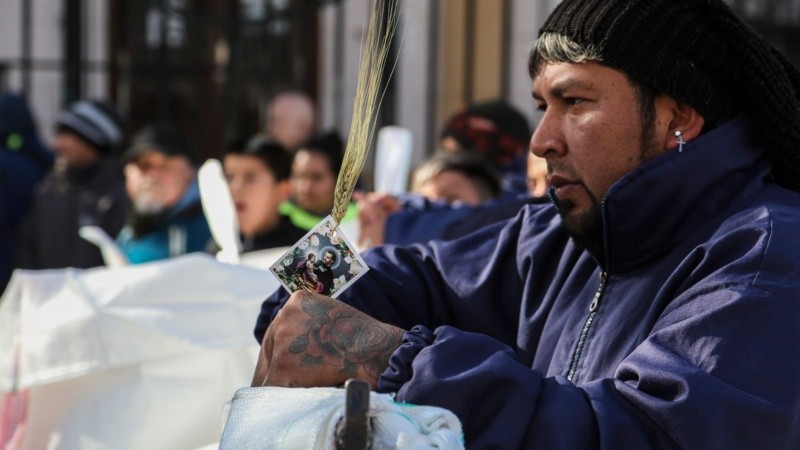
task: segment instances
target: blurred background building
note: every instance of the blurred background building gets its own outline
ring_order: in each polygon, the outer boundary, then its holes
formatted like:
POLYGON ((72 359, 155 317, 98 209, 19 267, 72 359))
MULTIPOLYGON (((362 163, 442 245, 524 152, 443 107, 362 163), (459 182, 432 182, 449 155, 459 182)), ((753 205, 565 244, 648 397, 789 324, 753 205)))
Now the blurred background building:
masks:
MULTIPOLYGON (((317 101, 322 128, 336 127, 345 137, 349 128, 363 33, 368 19, 370 0, 0 0, 0 25, 5 33, 0 45, 0 89, 27 93, 46 137, 57 114, 66 104, 80 98, 108 99, 118 105, 133 130, 147 122, 162 119, 176 124, 190 139, 198 158, 217 156, 227 138, 262 130, 268 101, 280 90, 295 89, 307 92, 317 101)), ((386 93, 379 125, 399 125, 411 129, 415 138, 415 161, 420 161, 432 151, 442 120, 465 102, 504 97, 534 118, 526 67, 527 49, 542 21, 559 0, 403 0, 403 17, 395 48, 400 58, 386 93)), ((751 24, 783 51, 795 64, 800 65, 800 2, 796 0, 728 0, 751 24)))

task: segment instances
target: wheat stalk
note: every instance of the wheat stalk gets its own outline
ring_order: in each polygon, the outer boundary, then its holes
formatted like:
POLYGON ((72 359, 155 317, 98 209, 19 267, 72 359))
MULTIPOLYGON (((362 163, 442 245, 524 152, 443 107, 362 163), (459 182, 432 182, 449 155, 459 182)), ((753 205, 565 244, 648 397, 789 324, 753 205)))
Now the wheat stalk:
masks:
POLYGON ((365 44, 362 51, 350 130, 341 168, 337 181, 334 196, 334 203, 331 215, 338 225, 344 216, 357 181, 365 162, 369 146, 373 137, 379 107, 383 96, 380 88, 385 65, 388 58, 391 44, 396 29, 398 16, 398 0, 372 0, 371 12, 365 44), (387 8, 381 5, 388 2, 387 8))

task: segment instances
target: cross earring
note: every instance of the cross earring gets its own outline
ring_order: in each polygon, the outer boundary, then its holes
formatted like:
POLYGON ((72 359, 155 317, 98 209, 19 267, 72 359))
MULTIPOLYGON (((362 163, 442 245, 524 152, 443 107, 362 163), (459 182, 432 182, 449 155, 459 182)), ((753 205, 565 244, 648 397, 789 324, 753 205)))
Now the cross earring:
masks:
POLYGON ((683 134, 682 131, 675 131, 674 134, 677 143, 679 147, 678 146, 678 151, 681 152, 683 151, 683 147, 686 142, 683 138, 683 134))

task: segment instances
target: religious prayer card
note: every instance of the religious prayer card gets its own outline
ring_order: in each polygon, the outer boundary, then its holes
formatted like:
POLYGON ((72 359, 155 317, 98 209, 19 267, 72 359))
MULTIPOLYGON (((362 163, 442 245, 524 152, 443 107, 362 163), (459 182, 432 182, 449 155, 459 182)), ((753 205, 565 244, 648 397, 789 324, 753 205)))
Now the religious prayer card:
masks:
POLYGON ((349 286, 369 270, 366 264, 331 216, 328 216, 285 253, 270 269, 280 282, 290 293, 303 289, 311 292, 315 292, 335 298, 349 286))

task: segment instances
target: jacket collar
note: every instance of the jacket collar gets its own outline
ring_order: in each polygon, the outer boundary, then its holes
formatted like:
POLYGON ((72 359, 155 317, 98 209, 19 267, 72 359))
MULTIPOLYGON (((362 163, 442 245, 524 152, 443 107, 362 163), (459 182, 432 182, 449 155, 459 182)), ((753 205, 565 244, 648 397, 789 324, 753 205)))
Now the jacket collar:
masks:
POLYGON ((650 260, 671 250, 699 229, 718 217, 738 193, 765 183, 771 168, 762 146, 758 143, 748 119, 740 115, 711 131, 692 140, 685 145, 682 152, 675 150, 646 162, 616 182, 605 196, 602 209, 605 238, 606 259, 603 264, 609 273, 619 273, 634 269, 650 260))

